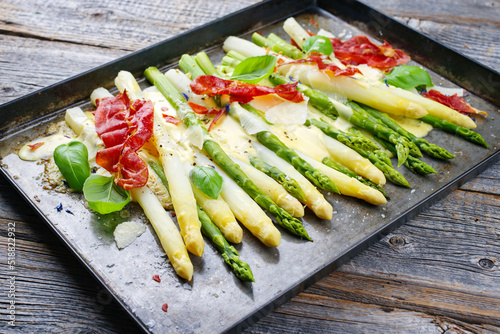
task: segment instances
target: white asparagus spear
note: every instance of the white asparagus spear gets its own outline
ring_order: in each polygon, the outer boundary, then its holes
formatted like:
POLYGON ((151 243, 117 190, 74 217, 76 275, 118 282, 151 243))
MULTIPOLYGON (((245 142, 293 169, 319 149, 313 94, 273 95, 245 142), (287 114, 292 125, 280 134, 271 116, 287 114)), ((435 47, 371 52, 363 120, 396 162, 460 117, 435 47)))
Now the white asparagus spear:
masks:
MULTIPOLYGON (((298 46, 302 49, 304 41, 311 36, 306 31, 293 17, 289 17, 283 24, 283 28, 288 35, 296 42, 298 46)), ((339 68, 344 69, 346 66, 341 63, 335 56, 333 52, 331 55, 327 55, 331 58, 332 63, 339 67, 339 68)))
POLYGON ((229 206, 220 195, 216 200, 208 196, 192 184, 192 189, 198 204, 208 215, 227 240, 232 243, 239 243, 242 241, 243 231, 241 227, 237 222, 236 219, 229 206))
POLYGON ((178 275, 190 281, 193 274, 193 266, 189 257, 185 246, 177 228, 171 218, 168 212, 162 206, 152 191, 147 186, 140 188, 135 188, 130 190, 131 195, 141 206, 154 229, 171 263, 178 275))
POLYGON ((287 77, 291 77, 318 90, 340 94, 352 100, 360 102, 387 113, 391 114, 404 116, 412 118, 419 118, 424 116, 428 113, 421 105, 391 93, 371 84, 365 80, 352 78, 348 76, 336 76, 331 72, 326 72, 319 70, 317 66, 304 63, 302 64, 285 64, 277 68, 278 72, 287 77))
POLYGON ((201 233, 201 224, 198 217, 195 198, 190 183, 188 175, 184 171, 182 162, 179 156, 176 143, 171 140, 165 128, 165 121, 159 112, 155 109, 153 134, 156 149, 158 150, 159 156, 168 182, 173 204, 182 235, 186 244, 187 249, 192 253, 200 257, 203 253, 204 243, 201 233))

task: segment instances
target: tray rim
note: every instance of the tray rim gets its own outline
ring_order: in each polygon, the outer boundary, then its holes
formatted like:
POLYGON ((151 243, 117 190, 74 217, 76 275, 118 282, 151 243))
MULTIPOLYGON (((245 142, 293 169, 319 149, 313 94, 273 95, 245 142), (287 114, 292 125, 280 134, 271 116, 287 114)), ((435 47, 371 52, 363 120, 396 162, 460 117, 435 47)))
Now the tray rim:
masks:
MULTIPOLYGON (((292 3, 296 6, 289 12, 284 8, 285 15, 280 14, 273 20, 251 24, 249 28, 237 32, 238 35, 258 27, 266 26, 290 16, 309 11, 316 12, 323 11, 333 16, 342 17, 327 10, 322 6, 334 6, 338 4, 346 6, 359 6, 376 17, 392 23, 435 44, 448 51, 455 57, 463 58, 464 62, 470 62, 495 76, 500 77, 498 72, 458 52, 448 48, 430 38, 378 11, 367 5, 355 0, 342 0, 333 2, 326 0, 298 1, 267 0, 244 8, 218 19, 211 21, 196 28, 171 37, 167 39, 104 64, 0 105, 0 114, 7 113, 28 99, 39 99, 39 95, 59 89, 64 86, 100 71, 111 68, 140 56, 146 52, 150 52, 154 49, 190 36, 208 28, 233 20, 238 17, 252 11, 260 11, 271 5, 278 4, 284 7, 290 7, 282 5, 292 3)), ((497 151, 471 169, 457 176, 451 181, 436 192, 402 213, 396 218, 383 225, 375 232, 361 240, 344 252, 338 259, 319 268, 311 274, 309 278, 292 288, 277 295, 263 307, 252 314, 244 317, 227 330, 227 332, 238 332, 252 324, 301 291, 314 283, 395 229, 411 219, 437 201, 480 173, 500 159, 500 151, 497 151)), ((75 248, 41 211, 5 169, 1 166, 0 170, 6 179, 48 225, 91 274, 131 317, 143 331, 149 332, 148 328, 104 282, 104 281, 83 258, 75 248)), ((58 104, 50 106, 48 113, 25 124, 7 131, 0 131, 0 141, 12 134, 19 132, 31 123, 52 115, 62 108, 66 108, 74 104, 74 102, 62 107, 58 104)), ((172 64, 174 57, 161 62, 167 64, 172 64)), ((216 40, 210 47, 221 44, 216 40)), ((478 97, 484 98, 483 94, 479 92, 478 97)), ((448 79, 448 77, 437 71, 436 72, 448 79)), ((500 94, 497 94, 498 102, 500 102, 500 94)), ((434 71, 433 67, 425 65, 434 71)), ((206 49, 208 44, 201 48, 206 49)), ((452 78, 448 80, 455 82, 452 78)), ((132 72, 136 75, 137 71, 132 72)))

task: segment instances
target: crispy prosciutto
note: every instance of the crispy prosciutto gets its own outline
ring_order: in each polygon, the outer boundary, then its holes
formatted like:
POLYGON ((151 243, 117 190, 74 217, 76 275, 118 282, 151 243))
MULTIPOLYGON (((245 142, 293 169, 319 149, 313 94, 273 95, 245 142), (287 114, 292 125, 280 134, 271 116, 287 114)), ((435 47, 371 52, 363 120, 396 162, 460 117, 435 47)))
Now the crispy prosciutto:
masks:
POLYGON ((466 115, 473 114, 482 114, 487 117, 487 112, 477 110, 471 106, 461 97, 456 94, 449 96, 445 95, 440 92, 432 89, 427 92, 423 92, 421 95, 425 97, 445 105, 452 109, 453 109, 461 113, 466 115))
POLYGON ((96 132, 103 141, 106 148, 97 152, 96 159, 96 163, 112 173, 117 173, 118 177, 115 180, 120 187, 127 190, 144 186, 148 178, 148 172, 147 165, 139 157, 136 153, 152 135, 153 125, 153 105, 151 101, 147 101, 141 100, 131 101, 125 92, 114 97, 104 98, 97 101, 97 108, 95 112, 96 132))
POLYGON ((251 101, 253 97, 266 95, 274 93, 283 98, 292 102, 298 103, 304 101, 302 93, 296 90, 297 83, 280 85, 273 88, 229 80, 222 79, 214 76, 206 75, 202 75, 193 80, 190 85, 191 88, 194 93, 200 95, 206 94, 210 97, 217 95, 228 94, 230 95, 230 102, 237 102, 245 104, 251 101))
POLYGON ((395 49, 386 42, 382 45, 375 45, 365 36, 356 36, 342 43, 340 39, 330 38, 334 51, 335 56, 345 65, 357 65, 364 64, 385 71, 389 70, 395 66, 407 63, 411 58, 401 50, 395 49))
POLYGON ((298 60, 286 63, 282 65, 285 65, 299 63, 313 63, 317 64, 318 68, 323 71, 329 71, 333 72, 334 76, 352 76, 357 73, 362 74, 358 69, 353 67, 349 67, 345 69, 340 69, 339 67, 332 64, 324 64, 321 54, 315 52, 311 52, 308 58, 298 60))
MULTIPOLYGON (((344 65, 358 65, 365 64, 371 67, 379 69, 383 71, 387 71, 396 66, 407 63, 410 59, 409 55, 398 49, 395 49, 386 42, 382 45, 375 45, 365 36, 359 35, 361 36, 355 36, 344 42, 339 39, 333 38, 329 38, 333 46, 335 57, 339 59, 344 65)), ((314 36, 314 33, 307 31, 310 36, 314 36)), ((298 46, 292 39, 292 44, 298 47, 298 46)))

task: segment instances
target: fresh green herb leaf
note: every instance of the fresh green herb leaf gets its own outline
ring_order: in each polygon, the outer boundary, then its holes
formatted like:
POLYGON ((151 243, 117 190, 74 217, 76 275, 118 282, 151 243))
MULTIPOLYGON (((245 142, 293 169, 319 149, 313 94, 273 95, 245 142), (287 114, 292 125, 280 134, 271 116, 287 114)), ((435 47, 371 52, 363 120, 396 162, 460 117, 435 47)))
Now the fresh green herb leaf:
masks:
POLYGON ((69 185, 69 187, 77 191, 81 191, 85 181, 90 175, 90 167, 88 161, 88 151, 85 145, 78 141, 72 141, 67 144, 59 145, 54 152, 54 160, 60 171, 69 185))
POLYGON ((244 60, 236 66, 234 71, 231 77, 232 80, 236 80, 248 83, 254 84, 266 78, 273 72, 276 61, 276 57, 272 55, 261 56, 251 57, 244 60))
POLYGON ((83 187, 84 195, 90 207, 94 210, 101 214, 106 214, 121 210, 130 200, 130 193, 115 184, 112 177, 108 177, 94 174, 87 178, 83 187))
POLYGON ((189 176, 193 184, 204 193, 208 196, 214 199, 217 199, 222 189, 223 179, 214 169, 209 167, 202 166, 200 167, 196 167, 191 170, 189 176))
POLYGON ((329 55, 333 53, 333 47, 331 42, 327 37, 315 35, 310 37, 305 40, 303 44, 302 49, 305 53, 316 52, 317 52, 321 53, 325 55, 329 55))
POLYGON ((409 89, 418 87, 422 86, 431 87, 433 86, 431 79, 428 73, 424 70, 419 67, 415 66, 407 65, 396 66, 389 74, 386 74, 384 79, 381 79, 390 85, 404 89, 409 89))

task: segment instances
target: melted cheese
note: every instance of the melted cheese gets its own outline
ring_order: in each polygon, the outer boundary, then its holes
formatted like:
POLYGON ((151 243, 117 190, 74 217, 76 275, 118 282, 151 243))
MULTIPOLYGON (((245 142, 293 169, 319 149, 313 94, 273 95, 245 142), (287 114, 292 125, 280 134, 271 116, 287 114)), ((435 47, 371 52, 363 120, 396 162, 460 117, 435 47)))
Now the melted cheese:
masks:
POLYGON ((403 116, 389 115, 393 120, 406 130, 418 137, 425 137, 433 128, 431 125, 416 119, 407 118, 403 116))
POLYGON ((325 157, 330 156, 324 142, 324 136, 322 132, 314 126, 310 128, 303 126, 291 126, 287 127, 281 126, 273 126, 272 131, 282 142, 290 148, 292 148, 302 152, 307 152, 308 155, 313 158, 320 161, 325 157))
POLYGON ((222 145, 227 153, 243 161, 248 162, 247 154, 256 155, 256 153, 251 143, 254 138, 250 136, 242 129, 240 124, 231 117, 224 117, 223 119, 219 120, 216 127, 212 129, 210 133, 214 139, 222 145))
POLYGON ((75 139, 74 138, 60 133, 56 133, 48 136, 37 139, 27 143, 20 149, 18 153, 19 157, 23 160, 30 161, 34 161, 42 159, 48 159, 53 156, 55 148, 62 144, 66 144, 75 139), (43 143, 44 144, 34 149, 33 149, 28 145, 35 145, 39 143, 43 143))

